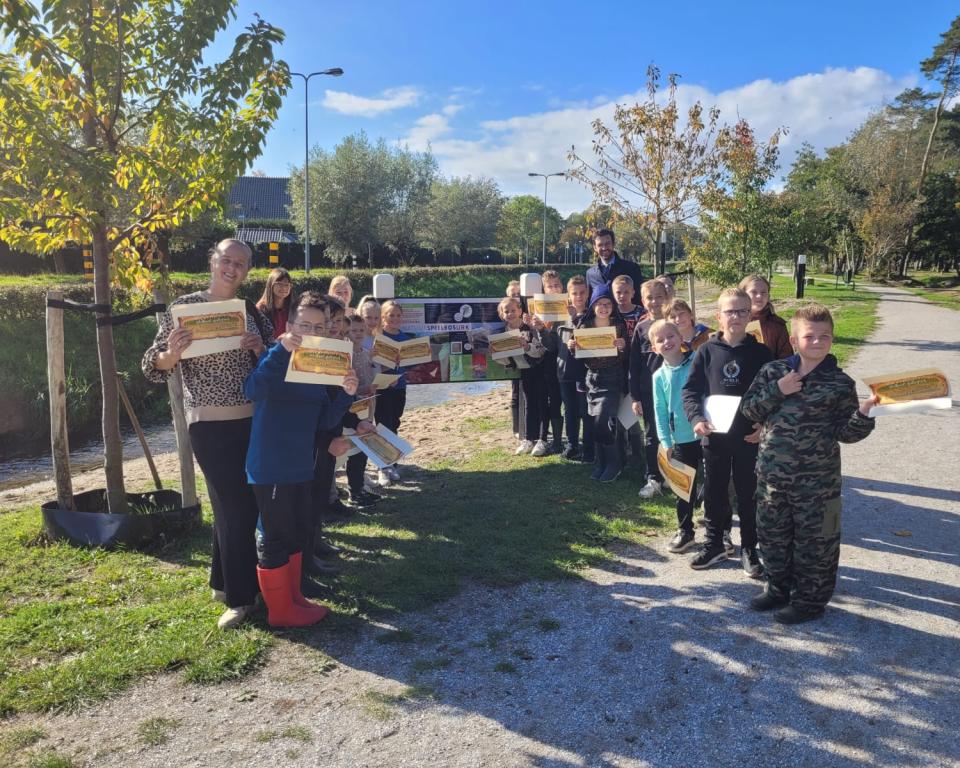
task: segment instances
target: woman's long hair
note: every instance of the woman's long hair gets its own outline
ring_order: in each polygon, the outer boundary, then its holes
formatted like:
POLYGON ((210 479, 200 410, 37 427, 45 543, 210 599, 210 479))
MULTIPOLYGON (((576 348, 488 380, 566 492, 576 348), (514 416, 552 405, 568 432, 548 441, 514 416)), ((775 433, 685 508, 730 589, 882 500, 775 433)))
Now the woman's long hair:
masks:
POLYGON ((288 310, 291 306, 293 294, 292 281, 290 274, 285 268, 279 267, 272 269, 267 278, 263 294, 260 300, 259 304, 264 308, 266 312, 270 313, 279 308, 274 305, 274 300, 273 287, 278 281, 285 280, 291 283, 291 291, 286 298, 285 303, 288 310))

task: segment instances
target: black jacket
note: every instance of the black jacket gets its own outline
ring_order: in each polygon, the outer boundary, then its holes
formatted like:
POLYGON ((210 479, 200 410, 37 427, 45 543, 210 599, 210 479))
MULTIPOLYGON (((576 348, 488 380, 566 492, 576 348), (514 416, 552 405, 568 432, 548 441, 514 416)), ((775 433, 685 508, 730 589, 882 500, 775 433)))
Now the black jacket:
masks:
POLYGON ((653 351, 648 338, 649 327, 654 323, 653 317, 647 316, 636 323, 630 345, 629 368, 629 392, 632 399, 636 402, 651 402, 653 390, 652 383, 652 375, 662 364, 662 357, 653 351))
POLYGON ((645 279, 640 265, 635 262, 627 261, 614 252, 615 257, 610 265, 604 267, 598 258, 595 264, 586 271, 586 278, 591 294, 596 286, 605 284, 610 285, 615 278, 621 275, 627 275, 632 279, 634 286, 634 303, 640 304, 640 288, 645 279))
MULTIPOLYGON (((746 393, 760 369, 774 358, 769 349, 750 334, 737 347, 731 347, 724 341, 722 333, 718 332, 699 348, 695 354, 690 373, 682 392, 684 412, 691 425, 705 420, 704 401, 708 395, 724 395, 741 397, 746 393)), ((751 423, 739 410, 727 435, 717 435, 719 439, 739 439, 753 431, 751 423)), ((714 439, 710 436, 708 442, 714 439)))

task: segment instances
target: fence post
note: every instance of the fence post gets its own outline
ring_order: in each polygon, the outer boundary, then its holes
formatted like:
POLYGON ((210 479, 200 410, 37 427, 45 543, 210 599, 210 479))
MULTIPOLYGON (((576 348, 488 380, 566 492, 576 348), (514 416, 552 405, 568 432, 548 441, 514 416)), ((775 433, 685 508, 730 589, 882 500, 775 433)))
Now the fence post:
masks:
MULTIPOLYGON (((172 419, 176 440, 179 466, 182 503, 185 508, 193 506, 197 504, 196 482, 192 451, 185 415, 184 406, 183 384, 179 365, 174 367, 167 381, 168 392, 171 409, 172 419)), ((156 287, 154 293, 154 302, 159 303, 166 303, 167 297, 156 287)))
MULTIPOLYGON (((52 458, 53 462, 58 502, 62 509, 74 510, 71 472, 70 468, 68 434, 66 411, 66 388, 64 358, 63 309, 47 306, 46 311, 47 370, 49 401, 52 458)), ((52 290, 47 293, 47 300, 63 300, 63 295, 61 291, 52 290)))
POLYGON ((688 302, 691 308, 692 319, 696 324, 696 302, 695 279, 695 272, 691 269, 687 271, 688 285, 688 302))

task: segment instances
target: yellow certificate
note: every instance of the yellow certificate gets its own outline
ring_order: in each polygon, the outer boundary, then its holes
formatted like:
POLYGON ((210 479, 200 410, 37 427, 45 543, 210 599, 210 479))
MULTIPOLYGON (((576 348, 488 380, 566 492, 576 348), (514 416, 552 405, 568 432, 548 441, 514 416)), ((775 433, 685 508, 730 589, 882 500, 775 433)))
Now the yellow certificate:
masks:
POLYGON ((577 347, 575 354, 577 358, 603 357, 616 356, 618 351, 614 344, 617 337, 617 327, 612 325, 595 328, 578 328, 574 330, 574 337, 577 347))
POLYGON ((748 322, 746 329, 746 333, 753 335, 758 342, 763 343, 763 337, 761 325, 758 320, 748 322))
POLYGON ((348 409, 350 413, 354 414, 361 420, 371 420, 376 395, 364 398, 355 401, 348 409))
POLYGON ((569 319, 568 300, 566 294, 535 294, 528 303, 531 313, 546 322, 559 321, 563 322, 569 319))
POLYGON ((696 473, 696 469, 672 459, 668 461, 666 455, 665 449, 662 444, 658 450, 657 460, 659 469, 673 492, 684 501, 689 503, 693 489, 696 473))
POLYGON ((432 360, 432 355, 429 335, 408 340, 400 343, 400 351, 399 360, 401 366, 410 366, 428 362, 432 360))
POLYGON ((378 373, 371 384, 379 390, 388 388, 400 378, 400 374, 390 374, 378 373))
POLYGON ((400 343, 393 340, 383 335, 379 334, 374 337, 374 342, 371 351, 371 356, 372 362, 387 368, 392 369, 399 367, 400 359, 400 343))
POLYGON ((489 335, 488 340, 490 345, 491 359, 496 360, 504 359, 512 357, 521 357, 524 353, 521 335, 519 329, 513 329, 501 333, 489 335))
POLYGON ((291 356, 284 381, 302 383, 342 385, 345 377, 352 367, 352 342, 315 336, 303 336, 301 346, 291 356))
POLYGON ((950 388, 946 375, 939 369, 929 368, 894 374, 888 374, 862 378, 864 382, 879 399, 879 403, 871 409, 870 416, 882 415, 894 413, 912 413, 935 409, 947 409, 951 407, 950 388))
POLYGON ((183 328, 191 331, 193 335, 191 342, 181 356, 182 360, 240 348, 242 335, 246 332, 246 306, 243 300, 235 299, 222 301, 175 305, 169 309, 175 328, 183 328))
POLYGON ((413 451, 413 447, 407 442, 381 424, 378 424, 375 432, 362 435, 356 434, 350 436, 350 440, 362 451, 368 456, 373 464, 382 469, 395 463, 413 451))

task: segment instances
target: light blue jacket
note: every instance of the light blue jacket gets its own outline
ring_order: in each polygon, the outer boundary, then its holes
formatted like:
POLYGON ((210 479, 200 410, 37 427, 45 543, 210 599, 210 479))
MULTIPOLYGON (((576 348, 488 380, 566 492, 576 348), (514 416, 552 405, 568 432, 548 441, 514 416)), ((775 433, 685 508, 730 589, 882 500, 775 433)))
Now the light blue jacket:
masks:
POLYGON ((680 443, 699 441, 685 415, 682 402, 681 391, 690 373, 693 357, 692 353, 687 353, 680 365, 674 367, 665 362, 653 375, 653 383, 655 419, 658 438, 665 448, 671 448, 680 443))

